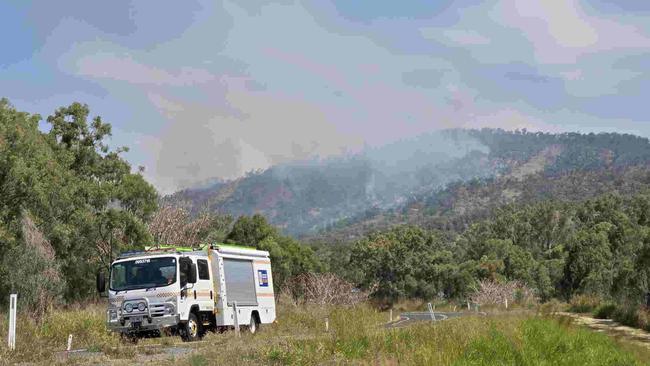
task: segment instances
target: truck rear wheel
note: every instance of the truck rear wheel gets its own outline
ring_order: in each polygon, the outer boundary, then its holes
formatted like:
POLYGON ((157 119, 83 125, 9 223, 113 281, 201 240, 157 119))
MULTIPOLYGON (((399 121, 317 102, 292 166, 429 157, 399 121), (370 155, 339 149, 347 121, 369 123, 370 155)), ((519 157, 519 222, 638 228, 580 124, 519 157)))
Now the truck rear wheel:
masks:
POLYGON ((195 341, 200 338, 201 330, 201 325, 198 320, 194 313, 190 313, 188 320, 182 327, 181 331, 181 335, 184 341, 189 342, 195 341))

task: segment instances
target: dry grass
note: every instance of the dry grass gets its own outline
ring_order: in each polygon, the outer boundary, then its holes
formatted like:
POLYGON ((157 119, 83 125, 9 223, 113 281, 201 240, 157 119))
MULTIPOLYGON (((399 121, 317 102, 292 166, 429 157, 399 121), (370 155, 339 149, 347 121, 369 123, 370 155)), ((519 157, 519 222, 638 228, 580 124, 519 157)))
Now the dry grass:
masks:
MULTIPOLYGON (((71 362, 92 364, 101 363, 127 364, 149 361, 165 365, 210 365, 214 364, 241 365, 275 364, 280 365, 318 365, 323 364, 434 365, 633 365, 650 360, 648 353, 628 344, 619 344, 607 336, 572 326, 567 322, 523 313, 485 317, 481 316, 469 316, 437 323, 424 323, 401 329, 386 329, 384 325, 388 315, 367 305, 354 307, 326 306, 280 306, 278 322, 263 327, 261 333, 252 336, 243 332, 241 338, 236 338, 233 332, 207 335, 202 343, 191 344, 191 354, 168 355, 154 349, 121 344, 118 338, 105 330, 103 307, 94 305, 80 309, 71 309, 48 315, 41 326, 22 317, 19 324, 18 349, 14 354, 0 345, 0 358, 7 363, 25 361, 46 364, 71 362), (65 349, 67 334, 75 334, 75 348, 81 347, 105 352, 105 354, 85 359, 57 360, 52 353, 65 349), (325 333, 324 318, 329 318, 330 331, 325 333)), ((163 338, 143 341, 149 343, 177 344, 177 338, 163 338)), ((409 310, 420 310, 423 301, 401 304, 409 310)), ((0 320, 1 336, 6 335, 6 316, 0 320)))
MULTIPOLYGON (((4 341, 7 337, 8 323, 8 315, 3 313, 0 317, 0 337, 4 340, 0 345, 0 363, 31 362, 38 363, 63 362, 57 359, 56 354, 66 350, 68 335, 73 334, 73 349, 85 349, 91 352, 103 352, 110 358, 131 358, 135 356, 135 350, 129 345, 122 342, 119 337, 107 330, 105 323, 105 304, 76 304, 52 311, 45 315, 39 323, 25 314, 19 314, 17 322, 17 338, 15 351, 10 351, 4 341)), ((144 343, 152 343, 154 340, 145 340, 144 343)))
MULTIPOLYGON (((299 316, 284 314, 282 327, 268 327, 263 334, 233 339, 228 335, 218 335, 208 339, 208 344, 199 348, 191 357, 182 361, 189 365, 227 364, 238 365, 276 364, 281 365, 358 364, 454 365, 633 365, 642 363, 628 350, 624 351, 612 340, 603 334, 598 334, 547 318, 530 315, 504 315, 496 317, 471 316, 433 324, 424 323, 401 329, 385 329, 379 326, 385 315, 366 308, 350 310, 335 308, 329 309, 307 310, 299 316), (324 332, 320 318, 329 315, 331 330, 328 334, 324 332), (299 335, 294 333, 296 329, 304 329, 299 335)), ((638 358, 648 354, 638 353, 638 358)))

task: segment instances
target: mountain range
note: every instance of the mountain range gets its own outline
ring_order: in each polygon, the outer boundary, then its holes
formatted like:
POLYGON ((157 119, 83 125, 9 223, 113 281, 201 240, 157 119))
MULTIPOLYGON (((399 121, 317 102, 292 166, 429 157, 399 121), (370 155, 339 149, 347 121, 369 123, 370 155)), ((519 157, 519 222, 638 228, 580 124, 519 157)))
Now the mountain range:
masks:
POLYGON ((597 134, 529 132, 525 130, 509 131, 498 129, 466 130, 454 129, 435 132, 380 147, 366 149, 358 154, 277 165, 233 180, 218 180, 208 186, 186 189, 165 197, 165 201, 183 205, 195 213, 205 210, 235 216, 261 213, 272 223, 289 235, 339 241, 352 240, 367 232, 402 223, 461 229, 475 218, 487 215, 498 206, 548 199, 579 200, 607 192, 633 193, 650 185, 650 140, 630 134, 603 133, 597 134))

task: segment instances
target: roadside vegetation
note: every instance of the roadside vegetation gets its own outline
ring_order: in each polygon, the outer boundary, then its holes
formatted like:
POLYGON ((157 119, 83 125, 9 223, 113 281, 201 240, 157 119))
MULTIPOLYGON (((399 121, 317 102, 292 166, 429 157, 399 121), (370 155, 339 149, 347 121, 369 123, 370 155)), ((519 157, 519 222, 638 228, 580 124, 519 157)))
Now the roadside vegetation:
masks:
MULTIPOLYGON (((468 316, 432 324, 425 322, 404 328, 386 329, 388 314, 364 302, 356 306, 312 305, 294 305, 284 302, 279 308, 279 318, 275 324, 263 327, 262 332, 252 336, 244 331, 239 339, 232 331, 221 334, 209 333, 201 343, 188 344, 175 337, 144 339, 137 346, 123 342, 105 328, 103 306, 99 304, 76 306, 50 313, 39 322, 24 316, 19 320, 17 350, 9 353, 4 342, 0 347, 1 363, 32 362, 40 364, 94 364, 98 363, 123 364, 150 361, 165 365, 210 365, 214 364, 247 365, 271 364, 288 365, 348 364, 471 365, 640 365, 650 363, 650 350, 572 325, 568 318, 546 316, 535 312, 502 312, 497 315, 485 316, 470 312, 468 316), (69 334, 73 334, 74 349, 85 348, 92 353, 65 358, 63 354, 69 334), (188 353, 180 352, 176 356, 166 352, 165 348, 189 348, 188 353), (325 332, 324 321, 329 319, 329 331, 325 332)), ((4 315, 0 323, 0 336, 6 337, 6 321, 4 315)), ((412 308, 420 306, 416 301, 402 306, 412 308)))
POLYGON ((576 313, 589 315, 597 319, 610 319, 622 325, 650 331, 650 308, 645 305, 641 305, 631 302, 617 302, 610 300, 604 300, 598 296, 590 295, 579 295, 572 298, 566 310, 576 313))

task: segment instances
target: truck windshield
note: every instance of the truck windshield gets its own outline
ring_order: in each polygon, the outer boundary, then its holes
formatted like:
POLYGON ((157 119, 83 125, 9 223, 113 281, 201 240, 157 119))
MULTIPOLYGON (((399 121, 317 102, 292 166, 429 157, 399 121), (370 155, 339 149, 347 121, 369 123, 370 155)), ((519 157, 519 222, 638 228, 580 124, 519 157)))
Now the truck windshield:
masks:
POLYGON ((157 258, 149 258, 137 259, 130 261, 125 261, 113 264, 111 268, 110 289, 114 291, 119 291, 157 287, 167 286, 176 282, 176 270, 177 262, 175 257, 159 257, 157 258))

